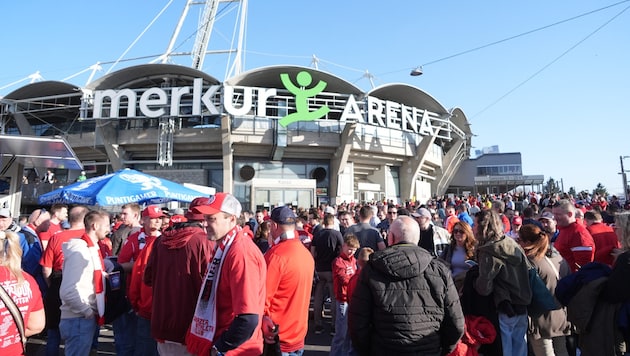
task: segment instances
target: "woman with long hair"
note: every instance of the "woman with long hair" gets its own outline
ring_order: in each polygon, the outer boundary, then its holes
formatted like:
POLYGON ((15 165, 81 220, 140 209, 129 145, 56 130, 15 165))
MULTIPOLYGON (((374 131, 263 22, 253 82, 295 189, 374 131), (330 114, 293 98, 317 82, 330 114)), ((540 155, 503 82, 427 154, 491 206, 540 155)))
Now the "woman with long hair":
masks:
POLYGON ((267 220, 260 223, 255 233, 254 242, 259 248, 263 254, 268 250, 271 243, 269 240, 271 236, 270 231, 270 222, 267 220))
MULTIPOLYGON (((21 311, 24 322, 26 337, 39 333, 45 328, 45 315, 41 293, 37 284, 33 277, 21 270, 22 251, 20 247, 19 236, 14 232, 8 231, 0 231, 0 283, 21 311)), ((23 355, 23 348, 18 329, 6 306, 3 302, 0 311, 0 315, 6 315, 0 333, 0 343, 3 355, 23 355)))
POLYGON ((439 257, 449 264, 452 276, 458 291, 461 297, 466 272, 473 266, 476 265, 475 258, 475 249, 477 242, 474 236, 473 231, 470 225, 462 220, 454 224, 451 236, 450 243, 439 257))
POLYGON ((491 210, 485 210, 476 214, 474 228, 475 236, 479 242, 477 250, 477 261, 479 265, 479 274, 474 285, 477 292, 484 297, 492 294, 493 301, 497 310, 503 355, 522 356, 527 356, 527 346, 526 337, 528 326, 527 306, 531 303, 532 294, 529 282, 528 264, 525 255, 520 247, 515 241, 504 234, 504 228, 501 219, 497 213, 491 210))
MULTIPOLYGON (((531 263, 536 267, 541 278, 553 296, 559 279, 569 274, 570 270, 568 265, 556 250, 550 247, 548 234, 535 225, 528 224, 522 226, 519 231, 519 241, 531 263)), ((528 332, 528 339, 536 356, 569 355, 566 345, 566 336, 570 334, 570 324, 567 319, 566 308, 551 310, 539 316, 530 316, 530 320, 528 332)))

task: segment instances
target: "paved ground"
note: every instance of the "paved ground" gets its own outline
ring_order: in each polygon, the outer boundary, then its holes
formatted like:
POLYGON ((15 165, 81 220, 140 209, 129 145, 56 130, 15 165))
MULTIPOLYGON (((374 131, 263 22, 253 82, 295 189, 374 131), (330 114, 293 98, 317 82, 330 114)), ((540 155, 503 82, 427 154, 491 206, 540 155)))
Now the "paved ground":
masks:
MULTIPOLYGON (((324 332, 318 335, 314 334, 314 326, 311 321, 306 339, 305 351, 304 356, 323 356, 329 354, 332 337, 330 334, 330 317, 328 307, 326 303, 324 314, 325 321, 324 332)), ((101 329, 99 341, 98 355, 115 355, 113 333, 110 325, 106 325, 101 329)), ((27 356, 41 356, 45 355, 45 338, 31 337, 27 346, 27 356)), ((63 355, 63 345, 62 350, 59 355, 63 355)), ((311 314, 312 316, 312 307, 311 314)))

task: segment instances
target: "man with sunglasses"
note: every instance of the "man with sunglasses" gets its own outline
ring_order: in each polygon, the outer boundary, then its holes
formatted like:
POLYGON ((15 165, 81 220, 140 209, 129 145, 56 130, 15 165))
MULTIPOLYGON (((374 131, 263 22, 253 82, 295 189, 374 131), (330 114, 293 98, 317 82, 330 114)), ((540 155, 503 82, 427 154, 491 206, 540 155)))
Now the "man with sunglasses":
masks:
POLYGON ((414 212, 411 215, 419 225, 420 229, 420 239, 419 246, 427 250, 434 257, 440 256, 449 243, 450 239, 450 233, 444 228, 433 224, 431 214, 427 208, 421 208, 414 212))
POLYGON ((385 238, 386 238, 389 228, 393 222, 398 216, 398 210, 395 206, 391 204, 387 206, 386 219, 382 220, 376 227, 380 232, 384 239, 385 238))

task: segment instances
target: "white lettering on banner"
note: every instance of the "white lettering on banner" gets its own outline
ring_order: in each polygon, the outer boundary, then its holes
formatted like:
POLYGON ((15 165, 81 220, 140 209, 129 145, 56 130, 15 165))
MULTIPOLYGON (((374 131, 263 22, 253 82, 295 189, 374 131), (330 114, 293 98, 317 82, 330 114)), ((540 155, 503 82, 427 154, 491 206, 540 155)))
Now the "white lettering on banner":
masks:
POLYGON ((150 191, 145 193, 125 196, 105 196, 106 205, 121 205, 134 202, 139 202, 141 201, 158 197, 158 194, 154 191, 150 191))
POLYGON ((101 91, 95 91, 94 96, 94 101, 93 116, 95 119, 102 118, 102 108, 105 97, 109 97, 111 101, 110 110, 110 117, 115 118, 119 118, 119 110, 121 98, 126 97, 128 101, 127 117, 136 117, 136 110, 135 112, 137 96, 135 92, 130 89, 125 89, 118 91, 109 89, 101 91))
POLYGON ((91 204, 92 198, 93 197, 87 196, 82 196, 72 192, 73 191, 67 191, 65 194, 65 198, 74 203, 72 204, 80 204, 87 205, 91 204))
POLYGON ((367 104, 368 108, 367 123, 383 127, 386 127, 384 120, 383 122, 384 113, 382 101, 376 98, 372 97, 368 97, 367 104))
POLYGON ((172 104, 170 110, 170 116, 178 116, 179 114, 179 110, 181 103, 181 97, 190 93, 190 88, 188 87, 182 87, 178 88, 173 88, 172 92, 171 93, 171 100, 172 104))
POLYGON ((340 121, 344 122, 349 121, 354 121, 361 122, 364 120, 363 115, 358 105, 354 96, 350 95, 346 104, 343 111, 340 121))
MULTIPOLYGON (((167 93, 159 88, 150 88, 142 94, 139 105, 140 105, 140 111, 146 114, 146 116, 152 118, 156 118, 164 115, 166 109, 162 108, 159 108, 155 110, 151 110, 151 106, 163 106, 167 104, 168 98, 167 93), (157 98, 152 98, 152 96, 157 96, 157 98)), ((175 105, 171 106, 174 107, 175 105)))
POLYGON ((400 124, 401 118, 397 116, 397 111, 401 109, 401 104, 390 101, 385 101, 385 108, 386 126, 391 128, 402 129, 400 124))
MULTIPOLYGON (((141 117, 156 118, 164 115, 179 116, 183 98, 191 99, 192 111, 192 116, 209 115, 218 115, 224 112, 231 115, 244 116, 267 116, 267 106, 276 101, 277 89, 271 88, 246 87, 222 85, 213 85, 206 87, 204 92, 203 78, 194 78, 192 87, 154 88, 132 90, 128 89, 116 90, 111 89, 94 91, 92 119, 113 118, 130 118, 141 117), (127 110, 121 114, 120 106, 122 100, 126 100, 127 110), (220 107, 216 107, 214 100, 218 96, 220 107)), ((436 118, 440 116, 418 108, 387 100, 382 100, 368 95, 364 102, 358 102, 354 95, 348 95, 339 120, 343 122, 361 122, 371 125, 404 131, 408 131, 423 135, 433 135, 439 128, 432 125, 431 116, 436 118)), ((317 96, 310 100, 318 101, 317 96)))
POLYGON ((252 88, 244 88, 243 99, 243 105, 239 108, 235 107, 233 98, 234 96, 234 88, 230 86, 224 86, 224 97, 223 104, 226 111, 235 115, 242 116, 248 114, 252 107, 252 88))

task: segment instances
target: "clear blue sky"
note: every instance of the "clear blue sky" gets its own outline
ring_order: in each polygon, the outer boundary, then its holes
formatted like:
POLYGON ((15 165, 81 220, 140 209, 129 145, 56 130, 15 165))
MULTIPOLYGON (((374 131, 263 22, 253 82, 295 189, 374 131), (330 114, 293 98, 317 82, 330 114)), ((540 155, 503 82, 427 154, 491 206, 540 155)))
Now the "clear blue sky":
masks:
MULTIPOLYGON (((447 108, 460 107, 472 123, 474 149, 498 144, 501 152, 522 152, 523 174, 542 174, 548 179, 563 180, 565 189, 591 190, 600 182, 612 193, 621 193, 620 156, 630 155, 630 146, 627 142, 630 124, 626 106, 630 99, 630 16, 629 1, 554 26, 448 59, 444 58, 550 25, 612 5, 615 1, 439 1, 337 1, 251 0, 249 4, 245 62, 245 70, 267 65, 295 64, 310 66, 312 54, 321 59, 319 68, 337 75, 367 90, 371 83, 361 76, 366 69, 372 74, 376 85, 398 82, 414 85, 432 95, 447 108), (412 77, 407 74, 414 66, 425 64, 423 77, 412 77)), ((63 1, 11 1, 0 4, 3 17, 0 88, 38 71, 46 80, 60 80, 82 71, 96 63, 161 54, 166 48, 183 8, 184 0, 174 1, 125 54, 125 52, 169 1, 165 0, 135 1, 112 0, 105 2, 67 0, 63 1)), ((176 45, 182 51, 191 51, 199 14, 192 11, 176 45)), ((225 56, 207 56, 204 71, 221 79, 225 70, 225 56)), ((215 26, 224 32, 211 40, 211 47, 228 48, 232 23, 222 20, 215 26)), ((145 59, 117 64, 113 70, 150 61, 145 59)), ((0 90, 0 97, 29 82, 24 82, 0 90)), ((88 72, 69 81, 84 86, 88 72)), ((181 57, 175 62, 190 65, 190 57, 181 57)), ((104 65, 101 76, 112 66, 104 65)), ((624 163, 630 171, 630 158, 624 163)))

